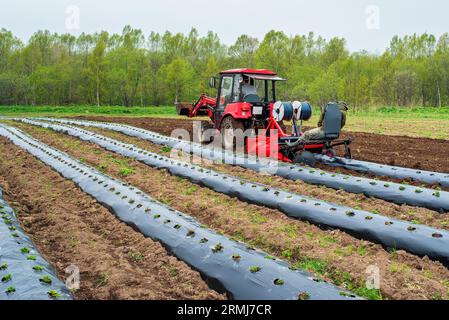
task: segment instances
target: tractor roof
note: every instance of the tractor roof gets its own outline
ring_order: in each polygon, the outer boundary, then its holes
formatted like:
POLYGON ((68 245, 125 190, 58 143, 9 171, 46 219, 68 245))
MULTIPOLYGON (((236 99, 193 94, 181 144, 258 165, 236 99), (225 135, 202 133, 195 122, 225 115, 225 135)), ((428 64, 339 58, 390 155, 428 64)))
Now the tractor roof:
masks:
POLYGON ((234 69, 223 71, 222 70, 221 74, 246 74, 263 75, 274 76, 277 74, 276 73, 270 70, 262 69, 254 69, 244 68, 242 69, 234 69))

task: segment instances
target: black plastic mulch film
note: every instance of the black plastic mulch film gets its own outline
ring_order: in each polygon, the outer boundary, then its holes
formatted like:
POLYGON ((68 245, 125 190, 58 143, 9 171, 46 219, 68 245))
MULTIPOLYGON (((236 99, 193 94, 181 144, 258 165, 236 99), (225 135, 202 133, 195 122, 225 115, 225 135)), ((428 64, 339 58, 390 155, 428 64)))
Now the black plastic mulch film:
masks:
POLYGON ((325 155, 315 155, 315 158, 322 163, 330 166, 339 167, 363 173, 367 173, 399 179, 410 179, 430 184, 438 184, 444 187, 449 187, 449 173, 440 173, 429 171, 380 164, 352 159, 347 159, 339 157, 331 158, 325 155))
POLYGON ((116 131, 131 136, 147 140, 157 144, 164 145, 211 160, 239 166, 260 172, 270 172, 287 179, 296 180, 301 180, 307 183, 329 187, 337 190, 342 189, 348 192, 367 195, 399 204, 407 204, 412 206, 423 207, 443 213, 449 211, 449 192, 383 181, 348 175, 327 172, 322 170, 291 164, 256 161, 250 157, 244 157, 224 152, 207 148, 200 145, 165 136, 146 130, 121 124, 49 118, 37 118, 39 120, 94 127, 116 131))
POLYGON ((85 165, 64 153, 48 146, 10 126, 0 125, 0 134, 27 151, 79 186, 82 190, 115 213, 119 219, 139 230, 142 234, 162 243, 169 251, 201 273, 214 288, 228 292, 233 299, 247 299, 256 300, 273 299, 277 300, 292 299, 323 299, 327 300, 344 299, 358 299, 354 295, 331 284, 314 278, 304 271, 291 269, 286 262, 274 258, 263 252, 229 239, 202 226, 193 218, 171 208, 152 199, 137 188, 105 175, 91 167, 85 165))
POLYGON ((71 293, 66 288, 64 283, 59 279, 51 266, 39 253, 34 246, 31 240, 24 232, 21 228, 17 220, 14 210, 4 201, 2 189, 0 187, 0 213, 1 217, 0 226, 0 300, 46 300, 57 299, 68 300, 72 299, 71 293))
POLYGON ((443 262, 449 266, 449 232, 422 225, 417 225, 364 211, 337 205, 319 200, 306 197, 300 195, 264 185, 243 180, 236 177, 219 173, 214 171, 159 155, 131 145, 76 127, 40 122, 24 119, 23 122, 43 127, 77 137, 82 140, 97 144, 106 149, 130 158, 134 158, 150 166, 162 169, 167 169, 171 174, 185 178, 195 183, 225 194, 253 203, 277 209, 285 213, 290 217, 309 221, 313 223, 343 230, 358 237, 376 242, 388 247, 405 250, 421 256, 425 255, 443 262))

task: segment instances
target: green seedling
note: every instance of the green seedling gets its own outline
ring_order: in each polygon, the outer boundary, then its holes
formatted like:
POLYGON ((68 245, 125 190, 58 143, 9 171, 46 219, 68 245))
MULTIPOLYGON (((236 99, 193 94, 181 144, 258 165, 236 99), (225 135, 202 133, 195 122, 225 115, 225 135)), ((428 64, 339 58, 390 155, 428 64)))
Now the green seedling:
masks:
POLYGON ((441 196, 439 191, 435 191, 437 192, 433 193, 433 197, 434 196, 438 198, 441 196))
POLYGON ((280 286, 280 285, 284 285, 285 281, 284 283, 284 280, 280 279, 275 279, 274 282, 274 284, 280 286))
POLYGON ((25 254, 31 253, 30 252, 30 251, 27 247, 23 247, 22 249, 21 247, 21 252, 25 254))
POLYGON ((39 279, 42 283, 49 285, 52 284, 52 280, 50 276, 43 276, 43 277, 39 279))
POLYGON ((119 169, 119 174, 124 177, 126 177, 135 173, 135 170, 131 168, 125 167, 123 167, 119 169))
POLYGON ((250 272, 252 273, 256 273, 260 271, 261 269, 260 267, 256 266, 251 266, 249 269, 250 272))
POLYGON ((347 211, 346 214, 348 217, 352 217, 356 215, 355 214, 353 211, 347 211))
POLYGON ((1 282, 5 283, 10 281, 11 279, 12 281, 12 274, 7 274, 9 275, 6 275, 1 278, 1 282))
POLYGON ((202 238, 200 241, 200 243, 207 243, 208 241, 208 239, 206 238, 202 238))
POLYGON ((223 249, 224 248, 221 243, 219 243, 215 245, 212 249, 212 250, 214 253, 221 252, 223 249))
POLYGON ((160 214, 156 214, 152 217, 155 219, 157 219, 161 217, 161 215, 160 214))
POLYGON ((27 255, 27 260, 35 261, 37 258, 37 257, 33 255, 29 255, 28 257, 27 255))
POLYGON ((276 260, 276 258, 270 255, 267 255, 263 258, 270 260, 276 260))
POLYGON ((34 270, 38 272, 40 272, 44 270, 44 267, 39 265, 36 265, 32 267, 33 269, 34 270))
POLYGON ((61 295, 61 294, 55 290, 51 290, 46 293, 52 298, 56 299, 62 296, 61 295))
POLYGON ((407 187, 401 186, 399 188, 400 191, 404 191, 406 188, 407 187))
POLYGON ((11 286, 7 288, 5 292, 9 295, 15 292, 16 291, 15 287, 11 286))
POLYGON ((415 189, 415 193, 419 194, 423 192, 421 189, 415 189))
POLYGON ((7 269, 8 268, 8 264, 6 263, 4 263, 0 265, 0 270, 2 270, 2 271, 7 269))

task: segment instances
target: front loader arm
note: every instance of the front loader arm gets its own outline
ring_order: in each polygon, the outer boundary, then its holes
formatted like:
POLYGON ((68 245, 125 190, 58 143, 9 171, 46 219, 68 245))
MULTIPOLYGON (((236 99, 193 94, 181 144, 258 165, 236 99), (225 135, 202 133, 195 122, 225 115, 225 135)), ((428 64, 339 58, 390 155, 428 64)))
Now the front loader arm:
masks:
POLYGON ((199 111, 206 111, 208 115, 212 120, 213 116, 213 110, 215 109, 216 103, 216 99, 210 97, 205 94, 202 94, 195 104, 193 105, 191 111, 190 109, 189 114, 188 116, 192 118, 197 116, 199 111))

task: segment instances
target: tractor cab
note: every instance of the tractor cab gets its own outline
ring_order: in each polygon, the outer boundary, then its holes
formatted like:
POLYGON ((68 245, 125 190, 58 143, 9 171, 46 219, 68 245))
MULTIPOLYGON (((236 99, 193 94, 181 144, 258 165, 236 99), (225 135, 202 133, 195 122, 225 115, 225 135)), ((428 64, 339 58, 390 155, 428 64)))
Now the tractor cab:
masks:
POLYGON ((309 140, 303 138, 307 136, 302 133, 302 122, 308 120, 312 117, 312 108, 308 102, 285 102, 279 101, 276 95, 276 88, 278 83, 286 80, 278 76, 273 71, 262 69, 233 69, 220 72, 218 80, 215 76, 210 79, 210 87, 217 89, 217 96, 213 98, 204 94, 193 104, 180 103, 176 105, 178 114, 191 117, 200 116, 208 116, 213 123, 203 128, 206 129, 214 128, 221 134, 225 145, 233 144, 236 130, 242 130, 245 134, 245 149, 247 153, 270 157, 273 155, 272 137, 276 136, 277 142, 275 155, 278 159, 287 162, 299 162, 311 165, 315 163, 313 153, 323 153, 335 157, 335 152, 332 148, 339 145, 344 145, 346 150, 346 156, 350 158, 349 140, 337 141, 340 134, 341 125, 338 119, 341 119, 341 112, 337 103, 331 103, 323 109, 327 113, 322 130, 323 134, 319 139, 309 140), (291 122, 291 132, 287 133, 285 122, 291 122), (261 149, 264 154, 260 155, 261 149), (263 132, 262 136, 259 132, 263 132))
MULTIPOLYGON (((267 70, 241 69, 234 69, 221 72, 218 87, 215 111, 213 121, 216 129, 249 128, 260 127, 264 128, 269 117, 270 107, 276 100, 276 82, 286 80, 277 76, 274 72, 267 70)), ((214 78, 211 78, 211 83, 215 88, 214 78)))

